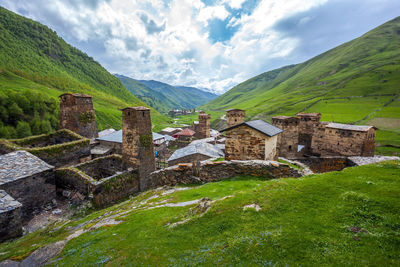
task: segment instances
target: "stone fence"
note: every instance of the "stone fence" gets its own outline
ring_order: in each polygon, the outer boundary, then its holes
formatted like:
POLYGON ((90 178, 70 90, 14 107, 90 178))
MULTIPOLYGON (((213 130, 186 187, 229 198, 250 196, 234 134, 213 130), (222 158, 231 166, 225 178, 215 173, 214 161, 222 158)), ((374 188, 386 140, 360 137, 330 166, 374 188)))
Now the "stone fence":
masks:
POLYGON ((166 185, 171 186, 181 184, 201 183, 219 181, 228 178, 240 175, 250 175, 270 179, 286 177, 300 177, 303 175, 300 171, 293 168, 286 164, 274 161, 263 161, 259 160, 245 161, 238 161, 205 161, 192 164, 180 164, 161 170, 153 172, 147 180, 145 185, 142 185, 142 190, 145 190, 166 185))

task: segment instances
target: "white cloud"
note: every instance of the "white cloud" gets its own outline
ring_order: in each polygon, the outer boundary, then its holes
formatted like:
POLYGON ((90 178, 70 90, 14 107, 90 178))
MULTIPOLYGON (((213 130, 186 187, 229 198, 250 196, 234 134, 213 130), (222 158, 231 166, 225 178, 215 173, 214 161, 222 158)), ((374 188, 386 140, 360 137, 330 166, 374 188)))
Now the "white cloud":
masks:
POLYGON ((225 7, 227 5, 234 9, 239 9, 246 0, 223 0, 212 6, 207 6, 200 0, 171 0, 168 4, 160 0, 143 0, 129 1, 121 0, 99 1, 95 7, 81 4, 73 5, 71 1, 54 0, 49 3, 45 0, 37 0, 26 2, 22 0, 4 0, 4 6, 18 12, 22 6, 29 11, 26 15, 42 22, 54 29, 63 37, 76 46, 89 44, 95 40, 104 46, 105 53, 91 54, 90 48, 85 51, 105 66, 110 72, 119 73, 139 79, 151 79, 160 80, 168 83, 209 88, 219 92, 226 90, 240 82, 266 70, 269 61, 275 58, 288 56, 298 44, 298 39, 283 36, 272 28, 274 24, 283 18, 309 9, 325 3, 328 0, 310 0, 306 1, 296 0, 285 1, 279 0, 262 0, 251 14, 236 19, 232 17, 228 26, 237 26, 238 30, 229 41, 212 43, 210 39, 210 33, 207 28, 208 22, 213 19, 225 20, 231 16, 225 7), (154 31, 150 31, 146 23, 152 23, 154 31))

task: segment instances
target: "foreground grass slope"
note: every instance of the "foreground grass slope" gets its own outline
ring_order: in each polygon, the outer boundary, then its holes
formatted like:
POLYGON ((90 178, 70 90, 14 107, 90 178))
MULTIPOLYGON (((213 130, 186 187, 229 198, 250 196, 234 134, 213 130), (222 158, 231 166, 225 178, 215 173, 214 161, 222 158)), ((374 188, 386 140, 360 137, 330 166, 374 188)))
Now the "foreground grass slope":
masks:
MULTIPOLYGON (((58 95, 68 91, 78 93, 91 94, 94 98, 94 105, 99 121, 99 129, 110 127, 121 128, 121 113, 118 109, 128 106, 144 105, 144 103, 127 90, 119 80, 111 74, 92 58, 68 44, 53 31, 44 25, 13 13, 0 6, 0 91, 11 90, 16 92, 27 91, 34 93, 39 92, 58 101, 58 95)), ((151 114, 158 125, 167 119, 155 111, 151 114)), ((23 120, 30 121, 29 113, 23 120)), ((57 117, 57 110, 54 110, 53 116, 57 117)))
MULTIPOLYGON (((382 131, 378 133, 378 144, 397 146, 400 141, 400 43, 400 16, 374 29, 360 37, 326 52, 301 64, 288 66, 261 74, 238 85, 219 97, 202 106, 205 110, 222 111, 229 108, 240 108, 245 109, 249 118, 260 118, 268 120, 275 115, 294 115, 299 112, 322 112, 322 120, 346 123, 371 124, 378 126, 382 131), (392 136, 392 143, 387 136, 392 136)), ((396 152, 400 152, 399 147, 396 152)))
POLYGON ((28 256, 30 252, 43 245, 61 240, 80 229, 86 228, 87 232, 69 241, 53 265, 62 266, 107 264, 111 266, 142 265, 214 266, 251 265, 305 266, 314 265, 388 266, 400 264, 400 161, 392 161, 373 165, 349 168, 343 171, 309 176, 298 179, 279 179, 267 181, 254 177, 238 177, 219 182, 196 186, 173 192, 168 190, 150 191, 107 209, 96 211, 81 220, 60 223, 36 233, 28 235, 18 240, 0 245, 0 259, 10 258, 21 259, 28 256), (206 197, 214 201, 207 212, 201 213, 196 204, 188 205, 188 201, 201 199, 206 197), (109 224, 93 230, 88 229, 108 217, 122 222, 116 225, 109 224), (258 204, 262 210, 249 209, 244 211, 243 207, 250 204, 258 204), (183 222, 172 227, 175 222, 183 222))

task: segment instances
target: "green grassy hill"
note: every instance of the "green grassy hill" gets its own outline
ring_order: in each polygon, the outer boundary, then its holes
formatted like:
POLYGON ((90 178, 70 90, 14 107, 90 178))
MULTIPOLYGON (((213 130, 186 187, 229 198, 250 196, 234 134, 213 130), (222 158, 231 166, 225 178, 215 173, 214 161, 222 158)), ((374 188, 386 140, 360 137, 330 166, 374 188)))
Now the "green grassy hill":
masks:
MULTIPOLYGON (((1 122, 0 127, 0 134, 4 137, 14 137, 19 134, 12 130, 17 127, 19 121, 28 122, 31 131, 34 126, 31 122, 36 118, 42 122, 48 121, 52 129, 56 128, 58 117, 58 95, 68 91, 93 95, 99 129, 111 127, 121 128, 121 113, 119 109, 128 106, 143 105, 145 104, 127 90, 119 80, 111 74, 92 58, 73 47, 69 45, 53 31, 47 27, 35 21, 20 16, 0 7, 0 94, 0 104, 5 109, 0 109, 1 122), (40 96, 44 98, 45 111, 36 107, 34 102, 29 103, 19 97, 20 94, 40 96), (5 111, 15 104, 25 112, 16 112, 10 117, 5 111), (13 97, 6 97, 11 92, 15 93, 13 97), (30 107, 18 106, 24 103, 30 107), (29 109, 34 113, 27 113, 29 109), (4 136, 8 132, 9 136, 4 136)), ((161 125, 167 119, 154 110, 152 114, 153 122, 157 125, 161 125)), ((39 131, 46 132, 44 127, 39 126, 39 131)))
POLYGON ((300 266, 400 266, 400 198, 400 161, 392 161, 373 165, 349 168, 342 171, 308 176, 296 179, 291 178, 266 181, 255 177, 238 177, 218 182, 183 188, 174 192, 170 188, 145 192, 122 203, 103 210, 89 211, 87 216, 59 222, 17 240, 0 244, 0 261, 6 259, 21 260, 29 256, 32 251, 61 240, 69 240, 59 255, 54 254, 53 266, 95 266, 99 265, 118 266, 300 266), (196 201, 206 197, 212 200, 210 209, 197 207, 196 201), (252 208, 243 208, 256 203, 261 208, 258 212, 252 208))
POLYGON ((171 108, 186 109, 191 109, 199 106, 217 97, 217 95, 207 92, 201 90, 196 88, 191 87, 179 86, 172 86, 168 84, 157 81, 151 80, 139 80, 140 83, 153 90, 166 96, 174 102, 179 105, 171 108))
POLYGON ((400 153, 400 79, 400 17, 390 21, 354 40, 328 51, 301 64, 288 66, 261 74, 238 85, 219 97, 202 106, 203 109, 218 112, 221 116, 224 110, 230 108, 238 108, 245 109, 248 118, 259 118, 269 120, 275 115, 294 115, 299 112, 322 112, 322 120, 346 123, 365 124, 372 124, 378 127, 377 141, 380 146, 377 151, 383 153, 400 153))

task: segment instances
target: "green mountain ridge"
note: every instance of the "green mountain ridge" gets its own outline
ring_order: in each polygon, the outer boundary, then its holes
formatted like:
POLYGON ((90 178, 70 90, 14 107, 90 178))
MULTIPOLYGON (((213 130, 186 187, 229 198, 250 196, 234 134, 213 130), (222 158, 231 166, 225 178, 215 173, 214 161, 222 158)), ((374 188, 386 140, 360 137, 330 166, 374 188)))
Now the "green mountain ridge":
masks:
POLYGON ((261 74, 238 85, 217 98, 202 106, 203 109, 223 114, 223 110, 230 108, 238 108, 245 109, 247 118, 259 118, 267 120, 276 115, 294 115, 299 112, 322 112, 322 120, 339 122, 344 123, 371 124, 379 128, 377 139, 378 144, 382 147, 380 152, 399 153, 400 150, 392 147, 400 147, 400 84, 400 16, 370 31, 362 36, 319 55, 303 63, 284 67, 261 74))
MULTIPOLYGON (((0 98, 1 110, 0 137, 21 137, 29 132, 18 134, 14 131, 19 121, 23 122, 25 129, 30 127, 33 133, 33 119, 50 123, 51 127, 43 127, 46 131, 39 127, 35 134, 56 129, 58 124, 58 96, 65 92, 82 93, 92 95, 98 123, 99 129, 112 128, 121 128, 121 113, 119 109, 128 106, 146 105, 136 97, 116 78, 91 57, 68 44, 53 31, 46 26, 27 18, 18 15, 0 6, 0 98), (20 99, 21 94, 26 95, 38 95, 45 99, 46 111, 42 113, 43 109, 36 108, 34 103, 20 99), (10 118, 4 111, 18 102, 27 104, 23 114, 17 113, 17 117, 10 118)), ((160 127, 169 120, 153 109, 152 115, 153 123, 160 127)))

